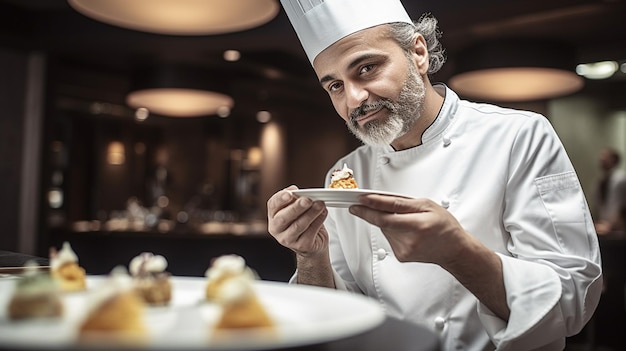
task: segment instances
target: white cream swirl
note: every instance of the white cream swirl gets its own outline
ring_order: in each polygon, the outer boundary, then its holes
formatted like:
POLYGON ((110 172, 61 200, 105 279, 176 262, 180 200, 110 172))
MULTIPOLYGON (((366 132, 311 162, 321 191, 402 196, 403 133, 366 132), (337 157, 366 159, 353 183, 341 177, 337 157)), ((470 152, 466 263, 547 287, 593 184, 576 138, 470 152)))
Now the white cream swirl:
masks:
POLYGON ((215 259, 215 260, 206 272, 205 274, 209 281, 213 281, 222 279, 226 277, 245 275, 249 276, 252 280, 253 275, 248 272, 245 261, 241 256, 235 255, 224 255, 215 259))
POLYGON ((165 257, 148 252, 144 252, 137 256, 132 259, 129 265, 129 269, 132 276, 137 276, 149 274, 158 273, 164 272, 168 265, 168 263, 165 257))
POLYGON ((256 279, 256 274, 246 265, 246 261, 243 257, 236 255, 224 255, 215 259, 211 265, 206 271, 205 275, 208 279, 209 282, 235 276, 243 277, 249 280, 253 280, 256 279))
POLYGON ((71 245, 67 241, 63 243, 61 250, 50 256, 50 265, 52 270, 55 270, 68 263, 78 263, 78 257, 71 247, 71 245))
POLYGON ((124 266, 117 266, 110 272, 109 276, 96 287, 90 291, 86 305, 86 311, 89 313, 97 309, 101 305, 118 294, 130 291, 134 286, 132 279, 124 266))
POLYGON ((253 291, 251 280, 244 276, 237 276, 229 279, 224 282, 219 289, 216 297, 218 302, 224 304, 232 304, 243 300, 252 295, 253 291))
POLYGON ((332 173, 331 180, 332 182, 337 181, 343 179, 347 179, 353 176, 353 170, 347 167, 347 164, 344 163, 343 168, 340 170, 336 170, 332 173))
POLYGON ((244 299, 253 293, 252 283, 257 277, 254 271, 246 265, 245 259, 237 255, 223 255, 214 260, 210 268, 206 272, 206 276, 209 284, 217 283, 218 288, 216 291, 215 297, 218 302, 222 304, 230 304, 244 299))

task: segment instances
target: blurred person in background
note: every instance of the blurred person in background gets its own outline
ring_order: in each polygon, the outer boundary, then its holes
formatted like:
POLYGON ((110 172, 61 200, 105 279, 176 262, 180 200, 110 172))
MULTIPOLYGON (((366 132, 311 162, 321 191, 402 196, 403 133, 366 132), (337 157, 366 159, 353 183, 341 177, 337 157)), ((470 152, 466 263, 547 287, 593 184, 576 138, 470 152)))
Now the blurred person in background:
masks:
POLYGON ((614 231, 623 230, 626 213, 626 171, 620 168, 621 159, 621 155, 615 148, 609 147, 605 147, 600 151, 599 158, 599 166, 601 170, 601 176, 596 191, 596 217, 595 222, 596 230, 598 235, 605 235, 614 231))

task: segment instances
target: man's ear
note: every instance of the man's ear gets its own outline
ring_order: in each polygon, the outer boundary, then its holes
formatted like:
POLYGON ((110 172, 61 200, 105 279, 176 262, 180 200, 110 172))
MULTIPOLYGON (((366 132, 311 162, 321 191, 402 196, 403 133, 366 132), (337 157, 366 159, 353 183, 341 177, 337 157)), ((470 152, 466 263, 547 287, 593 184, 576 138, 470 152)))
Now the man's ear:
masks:
POLYGON ((415 38, 413 49, 412 58, 417 67, 418 71, 421 75, 426 75, 428 71, 429 65, 429 55, 426 40, 421 34, 417 34, 415 38))

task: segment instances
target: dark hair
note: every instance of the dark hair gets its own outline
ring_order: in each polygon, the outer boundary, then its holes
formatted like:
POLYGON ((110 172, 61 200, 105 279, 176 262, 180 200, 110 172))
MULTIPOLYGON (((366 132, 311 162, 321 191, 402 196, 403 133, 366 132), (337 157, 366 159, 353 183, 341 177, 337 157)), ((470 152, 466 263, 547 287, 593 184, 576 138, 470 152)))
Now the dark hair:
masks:
POLYGON ((442 67, 446 60, 445 51, 440 41, 441 33, 438 27, 438 20, 430 14, 424 14, 418 20, 414 20, 413 26, 407 23, 399 22, 391 23, 389 26, 391 34, 403 49, 408 52, 411 51, 415 42, 415 36, 420 33, 425 39, 427 46, 429 57, 429 64, 428 75, 433 74, 439 71, 442 67))

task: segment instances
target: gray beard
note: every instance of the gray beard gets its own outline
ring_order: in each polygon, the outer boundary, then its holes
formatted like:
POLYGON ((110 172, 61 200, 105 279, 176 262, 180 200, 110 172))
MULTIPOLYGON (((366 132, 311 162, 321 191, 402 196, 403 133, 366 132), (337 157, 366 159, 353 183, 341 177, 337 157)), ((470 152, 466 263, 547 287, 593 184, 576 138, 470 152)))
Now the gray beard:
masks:
POLYGON ((407 78, 396 102, 389 99, 382 99, 371 104, 363 104, 352 112, 347 123, 348 129, 359 139, 365 144, 375 146, 381 146, 390 145, 393 141, 406 134, 413 126, 421 115, 421 110, 425 96, 425 85, 423 80, 418 73, 412 61, 410 61, 407 78), (361 127, 356 120, 357 117, 367 114, 370 111, 380 108, 381 106, 389 110, 390 114, 388 118, 369 121, 361 127))

